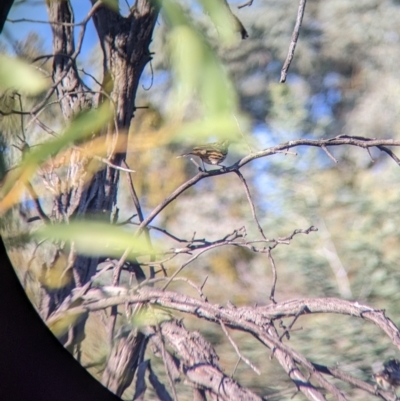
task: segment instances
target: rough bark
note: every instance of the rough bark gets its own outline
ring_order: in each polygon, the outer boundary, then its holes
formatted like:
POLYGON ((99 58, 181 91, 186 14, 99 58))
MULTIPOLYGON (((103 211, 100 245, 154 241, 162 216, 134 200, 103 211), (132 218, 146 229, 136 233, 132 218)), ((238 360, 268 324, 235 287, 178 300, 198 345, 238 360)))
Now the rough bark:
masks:
MULTIPOLYGON (((93 18, 103 51, 104 57, 104 77, 105 89, 110 93, 116 108, 116 117, 118 128, 128 128, 135 108, 135 96, 142 71, 151 58, 148 48, 150 43, 154 26, 159 12, 154 6, 154 2, 147 0, 138 0, 132 10, 130 15, 125 18, 105 7, 100 7, 93 18)), ((91 0, 94 5, 96 0, 91 0)))
MULTIPOLYGON (((99 8, 93 18, 103 51, 104 57, 104 85, 115 105, 115 119, 119 130, 128 130, 135 108, 135 97, 140 77, 144 67, 151 59, 148 47, 150 43, 153 30, 159 11, 154 7, 154 3, 147 0, 138 0, 129 16, 125 18, 104 7, 99 8)), ((136 339, 122 343, 114 344, 113 348, 107 363, 107 368, 102 380, 105 385, 112 389, 116 389, 116 394, 121 394, 131 382, 138 363, 138 355, 145 339, 139 332, 136 339), (113 369, 118 365, 118 370, 113 369), (110 375, 111 370, 114 374, 110 375)), ((111 161, 118 166, 125 159, 125 154, 119 153, 111 161)), ((115 325, 113 321, 116 317, 116 311, 114 311, 109 328, 111 337, 115 325)), ((92 0, 92 4, 97 3, 92 0)))
POLYGON ((119 339, 114 346, 112 350, 106 367, 103 373, 102 382, 105 386, 119 396, 121 396, 127 387, 131 384, 136 370, 141 349, 145 338, 144 335, 136 330, 133 330, 125 336, 119 339))
MULTIPOLYGON (((113 146, 119 133, 128 131, 135 107, 135 97, 138 83, 144 67, 151 58, 148 50, 158 11, 149 1, 140 0, 136 5, 130 15, 125 18, 96 1, 92 1, 93 6, 91 11, 103 51, 104 59, 104 69, 103 88, 111 98, 114 109, 114 121, 99 135, 104 135, 105 141, 109 145, 107 157, 112 164, 118 166, 125 159, 126 147, 114 153, 113 146)), ((65 182, 57 172, 46 178, 48 185, 53 185, 55 190, 63 189, 54 202, 52 219, 58 221, 68 221, 71 217, 92 214, 100 215, 109 220, 116 203, 119 178, 118 170, 107 165, 104 169, 96 173, 88 184, 81 179, 89 161, 78 152, 72 151, 65 182)), ((97 105, 97 98, 87 90, 79 75, 76 65, 76 58, 80 51, 85 27, 82 27, 78 45, 74 44, 74 17, 70 1, 48 1, 47 6, 53 32, 53 81, 64 118, 68 121, 81 111, 97 105)), ((111 352, 103 380, 106 385, 118 394, 122 393, 132 380, 137 364, 139 351, 144 336, 132 334, 129 338, 115 344, 111 352)), ((68 286, 54 293, 47 293, 48 315, 55 311, 69 295, 74 287, 81 287, 87 283, 95 272, 98 264, 98 258, 91 258, 78 255, 71 249, 69 256, 73 279, 68 286)), ((62 341, 67 344, 71 353, 84 336, 84 319, 62 341)))
POLYGON ((161 326, 161 331, 162 335, 168 343, 174 350, 181 362, 180 369, 188 380, 208 393, 217 396, 219 400, 234 401, 244 400, 249 401, 262 401, 263 398, 240 386, 235 380, 224 374, 218 364, 218 357, 211 345, 197 332, 190 332, 181 324, 175 321, 166 321, 161 326))
MULTIPOLYGON (((92 103, 92 95, 88 93, 78 73, 75 61, 76 57, 75 54, 74 27, 70 25, 55 24, 51 24, 53 36, 53 81, 56 82, 60 81, 56 88, 58 100, 63 114, 66 119, 71 119, 80 111, 90 108, 92 103)), ((48 4, 48 13, 50 21, 65 22, 63 23, 74 24, 74 15, 69 1, 53 1, 48 4)))

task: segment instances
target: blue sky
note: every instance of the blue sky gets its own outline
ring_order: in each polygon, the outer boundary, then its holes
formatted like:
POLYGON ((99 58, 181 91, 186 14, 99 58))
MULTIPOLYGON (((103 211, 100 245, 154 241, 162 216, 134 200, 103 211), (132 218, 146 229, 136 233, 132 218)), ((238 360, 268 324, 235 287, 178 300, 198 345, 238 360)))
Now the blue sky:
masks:
MULTIPOLYGON (((7 21, 4 28, 6 36, 14 40, 22 40, 31 32, 36 32, 43 38, 47 50, 51 51, 51 29, 49 24, 28 22, 19 22, 14 23, 7 21)), ((21 19, 25 19, 43 21, 47 21, 48 19, 45 3, 44 1, 31 0, 12 7, 8 19, 12 20, 21 19)), ((73 0, 71 1, 75 16, 75 22, 78 23, 84 19, 91 7, 90 0, 73 0)), ((88 54, 87 52, 94 46, 97 40, 97 35, 92 21, 90 21, 87 27, 82 50, 82 54, 88 54)), ((126 12, 127 8, 126 2, 121 2, 121 9, 122 13, 126 12)), ((75 36, 78 37, 81 27, 75 28, 75 36)))

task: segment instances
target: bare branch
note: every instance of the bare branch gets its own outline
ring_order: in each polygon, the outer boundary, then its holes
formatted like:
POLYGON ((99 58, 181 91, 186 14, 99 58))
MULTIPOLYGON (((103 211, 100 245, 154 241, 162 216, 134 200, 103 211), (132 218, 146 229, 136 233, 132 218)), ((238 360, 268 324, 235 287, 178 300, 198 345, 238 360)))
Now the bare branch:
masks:
POLYGON ((296 299, 266 306, 231 308, 226 308, 196 299, 175 293, 152 288, 143 288, 137 291, 137 295, 129 295, 121 297, 113 297, 105 299, 94 299, 89 297, 79 308, 90 310, 98 310, 127 302, 132 303, 150 303, 192 314, 217 323, 222 319, 227 326, 239 329, 246 329, 245 321, 268 325, 271 320, 286 317, 295 317, 301 310, 301 315, 313 313, 333 313, 346 315, 354 317, 358 317, 375 324, 389 337, 394 345, 400 349, 400 332, 394 323, 386 317, 384 311, 375 309, 367 305, 335 298, 296 299))
POLYGON ((243 4, 238 6, 237 8, 239 9, 249 6, 249 7, 253 4, 253 0, 251 0, 247 1, 247 2, 243 4))
POLYGON ((209 246, 202 250, 180 266, 168 280, 166 284, 165 284, 163 288, 164 290, 168 287, 171 282, 184 268, 195 260, 202 254, 210 250, 225 244, 218 243, 209 246))
POLYGON ((284 64, 281 71, 280 83, 284 83, 286 80, 288 70, 292 61, 297 43, 302 22, 305 10, 306 0, 300 0, 298 10, 296 22, 293 33, 292 32, 292 37, 287 56, 284 64))
MULTIPOLYGON (((400 349, 400 332, 390 319, 385 316, 384 312, 359 303, 333 298, 301 299, 272 304, 265 306, 231 308, 213 304, 197 299, 171 292, 166 292, 158 289, 145 287, 129 295, 109 298, 98 298, 91 296, 90 291, 83 299, 83 303, 72 310, 76 312, 83 311, 94 311, 125 303, 138 304, 148 303, 173 310, 191 314, 199 318, 232 328, 250 333, 273 351, 275 356, 301 391, 310 399, 324 400, 325 398, 313 387, 296 366, 298 364, 307 369, 312 378, 338 399, 342 401, 346 400, 343 394, 334 386, 326 381, 316 367, 303 356, 282 342, 273 325, 273 320, 285 317, 292 317, 296 319, 300 316, 312 313, 336 313, 364 319, 377 325, 392 341, 395 346, 400 349)), ((200 379, 197 375, 209 374, 205 370, 191 377, 195 381, 200 379)), ((360 388, 359 384, 346 380, 360 388)), ((189 378, 189 371, 185 371, 189 378)))
MULTIPOLYGON (((235 168, 244 166, 251 161, 261 157, 266 157, 277 153, 282 150, 302 146, 323 147, 347 145, 360 147, 366 149, 374 147, 400 146, 400 140, 390 139, 375 139, 363 137, 342 135, 329 139, 309 140, 311 139, 302 139, 291 141, 254 153, 243 158, 233 165, 226 168, 224 172, 217 172, 222 173, 227 173, 234 170, 235 168)), ((393 159, 397 162, 397 160, 393 159)))
MULTIPOLYGON (((343 135, 334 138, 314 140, 306 139, 301 139, 284 143, 249 155, 244 157, 231 166, 220 169, 200 172, 180 186, 159 204, 143 221, 139 226, 135 236, 139 236, 143 231, 153 220, 159 213, 182 193, 205 178, 231 173, 236 171, 253 160, 263 157, 266 157, 294 147, 305 146, 322 147, 347 145, 360 147, 366 149, 373 147, 386 146, 400 146, 400 140, 388 139, 373 139, 361 137, 355 137, 343 135)), ((390 155, 398 164, 395 155, 390 155)), ((125 257, 130 253, 128 251, 125 257)))
POLYGON ((41 20, 25 18, 21 18, 19 19, 7 19, 7 22, 14 23, 20 23, 25 22, 42 24, 59 25, 70 27, 82 26, 86 23, 84 19, 81 23, 72 23, 62 22, 54 20, 55 21, 41 20))

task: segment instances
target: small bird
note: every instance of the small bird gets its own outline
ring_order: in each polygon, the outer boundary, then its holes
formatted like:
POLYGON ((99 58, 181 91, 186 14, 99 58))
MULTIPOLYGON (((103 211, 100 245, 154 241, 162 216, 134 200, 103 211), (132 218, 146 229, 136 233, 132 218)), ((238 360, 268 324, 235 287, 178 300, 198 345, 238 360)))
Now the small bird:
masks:
POLYGON ((378 386, 384 390, 390 390, 400 386, 400 362, 396 359, 391 359, 384 363, 382 370, 374 374, 375 380, 378 386))
POLYGON ((225 159, 227 155, 230 142, 229 140, 225 140, 221 141, 198 146, 193 148, 190 152, 184 153, 176 158, 185 157, 191 155, 198 156, 202 160, 204 171, 205 169, 204 163, 215 165, 220 165, 225 159))

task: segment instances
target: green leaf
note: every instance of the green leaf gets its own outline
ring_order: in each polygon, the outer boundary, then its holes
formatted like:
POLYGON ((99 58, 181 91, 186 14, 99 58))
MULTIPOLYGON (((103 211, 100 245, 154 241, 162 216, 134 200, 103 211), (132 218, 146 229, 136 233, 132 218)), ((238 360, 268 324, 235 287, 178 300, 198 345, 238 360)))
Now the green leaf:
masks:
POLYGON ((230 8, 225 0, 199 0, 203 7, 206 14, 208 14, 218 31, 219 39, 225 44, 230 45, 237 40, 237 35, 236 33, 237 29, 236 24, 236 20, 230 8))
POLYGON ((232 115, 216 115, 199 121, 189 122, 182 125, 174 139, 179 142, 184 141, 195 143, 200 140, 215 139, 219 140, 228 139, 234 141, 241 138, 241 132, 237 122, 232 115))
POLYGON ((98 256, 105 255, 118 258, 122 256, 126 249, 131 249, 133 253, 150 254, 155 252, 155 247, 151 248, 144 237, 135 238, 134 234, 121 227, 97 221, 89 220, 72 222, 68 224, 64 223, 44 226, 34 233, 33 236, 38 239, 48 239, 70 243, 74 243, 75 248, 79 253, 98 256))
POLYGON ((7 56, 3 54, 0 54, 0 90, 2 91, 6 89, 12 88, 20 92, 33 95, 41 92, 46 88, 47 84, 45 79, 41 73, 40 73, 27 63, 20 59, 7 56))
POLYGON ((95 134, 105 126, 110 120, 112 116, 112 112, 109 103, 104 103, 101 107, 81 113, 76 117, 65 131, 63 135, 40 146, 29 152, 23 161, 21 167, 23 168, 27 165, 37 164, 41 163, 50 157, 55 155, 62 149, 78 140, 83 138, 91 134, 95 134))
POLYGON ((193 107, 193 101, 198 100, 201 104, 204 118, 219 114, 229 114, 237 111, 238 99, 233 86, 220 62, 201 32, 193 26, 193 22, 184 12, 181 7, 171 0, 164 0, 162 9, 164 17, 170 26, 170 31, 168 37, 168 45, 170 49, 170 57, 174 78, 174 82, 172 94, 172 100, 168 103, 174 106, 173 115, 178 116, 184 115, 187 107, 193 107))

